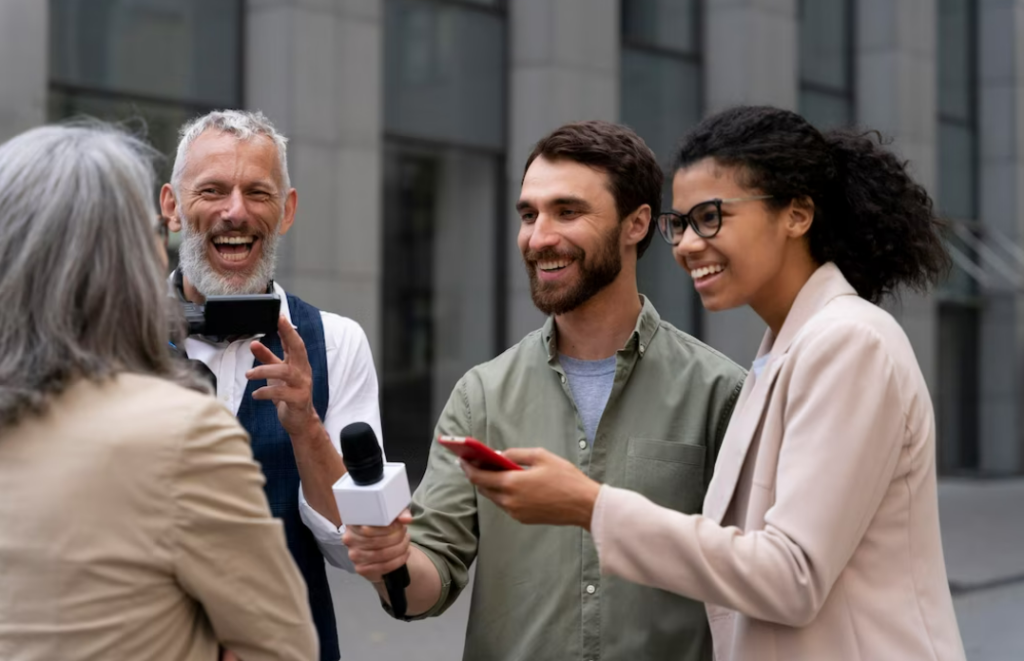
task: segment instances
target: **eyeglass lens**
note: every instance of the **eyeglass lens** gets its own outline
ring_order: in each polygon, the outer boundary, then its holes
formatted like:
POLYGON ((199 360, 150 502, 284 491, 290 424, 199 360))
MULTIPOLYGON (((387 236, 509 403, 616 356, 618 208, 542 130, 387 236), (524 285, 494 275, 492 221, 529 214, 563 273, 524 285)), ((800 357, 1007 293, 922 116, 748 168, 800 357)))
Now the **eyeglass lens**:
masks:
POLYGON ((692 224, 697 234, 703 237, 710 237, 717 233, 721 224, 721 216, 719 206, 713 202, 710 202, 700 205, 691 210, 689 214, 692 224))
POLYGON ((721 223, 721 214, 718 206, 713 200, 696 206, 685 216, 675 213, 664 213, 659 218, 659 228, 663 236, 670 242, 677 240, 682 237, 688 221, 698 235, 707 238, 714 236, 719 230, 721 223))

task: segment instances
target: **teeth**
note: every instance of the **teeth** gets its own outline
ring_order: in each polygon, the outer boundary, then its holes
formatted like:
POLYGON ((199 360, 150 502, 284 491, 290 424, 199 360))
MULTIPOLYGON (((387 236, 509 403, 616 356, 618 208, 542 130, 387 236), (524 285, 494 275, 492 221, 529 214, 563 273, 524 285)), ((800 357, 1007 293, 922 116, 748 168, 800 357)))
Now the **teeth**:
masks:
POLYGON ((237 253, 221 253, 220 258, 226 261, 244 261, 248 256, 248 252, 241 252, 237 253))
POLYGON ((725 269, 723 265, 712 265, 711 266, 703 267, 690 272, 691 277, 695 280, 703 278, 720 272, 725 269))
POLYGON ((229 244, 233 245, 250 244, 254 242, 254 237, 250 236, 238 236, 230 237, 224 236, 214 237, 213 242, 216 244, 229 244))
POLYGON ((560 260, 556 261, 542 261, 537 263, 538 267, 542 270, 546 271, 555 270, 568 266, 571 262, 570 260, 560 260))

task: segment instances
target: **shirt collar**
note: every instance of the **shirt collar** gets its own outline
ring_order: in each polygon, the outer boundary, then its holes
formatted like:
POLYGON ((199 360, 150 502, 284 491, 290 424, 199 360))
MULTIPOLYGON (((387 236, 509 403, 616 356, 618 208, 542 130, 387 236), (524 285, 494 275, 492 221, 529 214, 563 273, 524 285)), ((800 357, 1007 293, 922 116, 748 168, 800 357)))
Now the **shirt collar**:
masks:
MULTIPOLYGON (((636 352, 641 359, 643 357, 660 324, 660 317, 650 300, 640 294, 642 307, 633 331, 622 350, 628 353, 636 352)), ((558 357, 557 342, 557 329, 553 315, 548 317, 542 329, 542 335, 547 352, 549 362, 556 361, 558 357)))
POLYGON ((281 300, 280 313, 292 327, 297 330, 298 326, 294 322, 291 316, 287 296, 284 289, 274 280, 273 285, 274 293, 278 294, 281 300))

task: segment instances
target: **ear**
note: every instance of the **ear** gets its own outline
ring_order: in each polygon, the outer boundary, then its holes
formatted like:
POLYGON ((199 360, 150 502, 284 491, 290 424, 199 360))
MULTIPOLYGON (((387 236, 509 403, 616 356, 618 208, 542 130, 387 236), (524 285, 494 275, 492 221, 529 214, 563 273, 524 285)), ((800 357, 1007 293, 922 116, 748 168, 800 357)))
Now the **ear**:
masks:
POLYGON ((644 204, 639 207, 626 218, 622 229, 624 242, 626 246, 635 246, 647 236, 652 218, 652 211, 650 205, 644 204))
POLYGON ((161 187, 160 194, 160 203, 161 213, 164 217, 169 218, 168 227, 171 232, 179 232, 181 229, 181 221, 177 212, 177 204, 171 184, 165 184, 161 187))
POLYGON ((285 199, 285 206, 284 215, 277 232, 281 235, 286 234, 294 222, 297 206, 297 192, 295 188, 291 188, 288 193, 285 199))
POLYGON ((787 235, 791 238, 800 238, 808 233, 813 223, 815 212, 815 206, 813 201, 808 195, 793 199, 785 213, 785 227, 787 235))

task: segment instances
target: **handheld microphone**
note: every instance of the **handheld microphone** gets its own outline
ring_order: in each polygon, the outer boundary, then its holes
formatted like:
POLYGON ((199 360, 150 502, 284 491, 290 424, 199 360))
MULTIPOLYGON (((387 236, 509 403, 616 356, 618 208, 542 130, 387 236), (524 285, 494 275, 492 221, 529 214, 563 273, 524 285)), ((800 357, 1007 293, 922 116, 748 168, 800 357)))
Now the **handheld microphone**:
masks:
MULTIPOLYGON (((386 526, 393 522, 409 503, 411 497, 404 464, 393 462, 384 463, 380 446, 372 428, 364 422, 356 422, 348 425, 342 429, 340 437, 341 449, 347 470, 346 474, 332 486, 342 521, 347 525, 386 526)), ((399 618, 405 618, 407 607, 405 589, 411 583, 407 567, 403 566, 383 576, 393 613, 399 618)))

